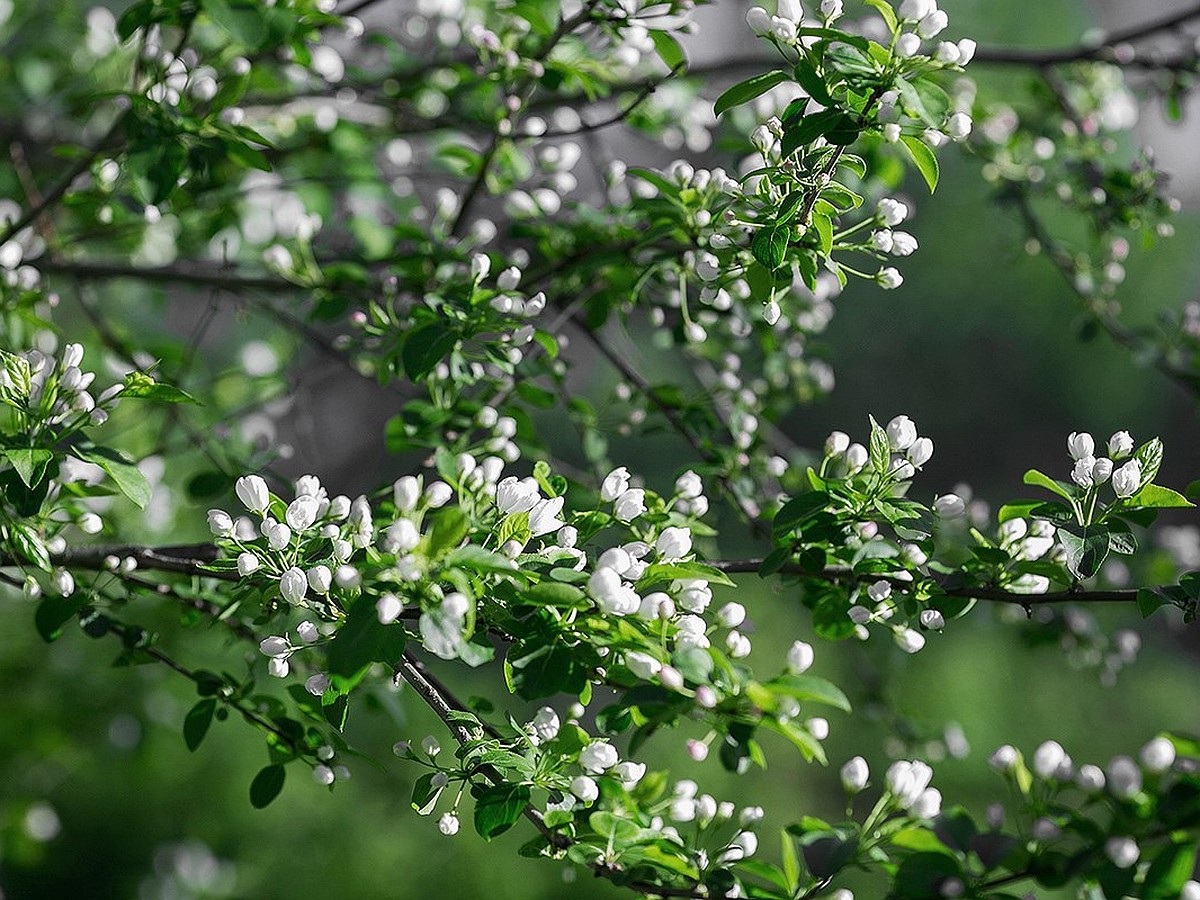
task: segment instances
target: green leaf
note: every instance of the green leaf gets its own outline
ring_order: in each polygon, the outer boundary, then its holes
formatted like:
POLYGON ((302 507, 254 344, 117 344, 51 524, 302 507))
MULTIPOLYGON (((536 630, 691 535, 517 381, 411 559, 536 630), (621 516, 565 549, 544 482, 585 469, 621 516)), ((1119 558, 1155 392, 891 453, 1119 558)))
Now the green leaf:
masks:
POLYGON ((214 698, 200 700, 186 715, 183 725, 183 736, 189 751, 194 751, 200 746, 210 727, 216 710, 217 702, 214 698))
POLYGON ((442 553, 459 546, 467 535, 470 528, 470 523, 466 516, 456 507, 448 507, 438 511, 433 517, 428 536, 430 554, 436 557, 442 553))
POLYGON ((871 415, 870 419, 871 431, 869 443, 869 461, 874 471, 880 475, 885 475, 889 471, 891 450, 890 443, 885 430, 871 415))
POLYGON ((9 460, 26 486, 33 489, 41 481, 47 467, 54 457, 50 450, 37 448, 14 448, 1 451, 9 460))
POLYGON ((796 80, 810 97, 818 103, 826 107, 834 107, 834 101, 829 94, 825 80, 817 72, 811 61, 806 57, 802 57, 797 61, 794 71, 796 80))
POLYGON ((787 80, 789 76, 786 72, 779 70, 772 70, 753 77, 734 85, 720 95, 714 105, 714 116, 720 116, 724 111, 750 101, 787 80))
POLYGON ((940 128, 951 106, 949 97, 941 87, 928 78, 921 78, 915 82, 910 82, 903 78, 897 78, 894 83, 900 94, 904 105, 910 113, 920 119, 929 127, 940 128))
POLYGON ((87 604, 87 595, 81 590, 67 597, 54 595, 44 597, 40 602, 35 612, 35 627, 45 642, 52 642, 60 636, 63 628, 87 604))
POLYGON ((1172 508, 1189 508, 1195 505, 1180 493, 1168 488, 1152 484, 1147 484, 1127 501, 1130 506, 1153 509, 1172 508))
POLYGON ((286 770, 282 764, 274 764, 261 769, 251 783, 249 791, 251 805, 258 810, 264 808, 274 800, 282 790, 286 779, 286 770))
POLYGON ((775 537, 780 538, 793 532, 825 510, 831 500, 829 494, 822 491, 813 491, 793 498, 786 502, 775 515, 772 526, 775 537))
POLYGON ((1160 439, 1156 437, 1139 448, 1134 455, 1141 465, 1142 484, 1146 485, 1151 484, 1157 475, 1163 458, 1163 445, 1160 439))
POLYGON ((591 606, 591 602, 587 597, 584 591, 572 585, 554 581, 543 581, 521 594, 520 599, 527 604, 563 608, 585 609, 591 606))
POLYGON ((40 535, 31 525, 21 521, 13 521, 7 526, 10 546, 18 558, 26 560, 42 570, 48 572, 52 571, 52 565, 49 553, 40 535))
POLYGON ((865 0, 866 5, 876 9, 884 20, 891 34, 895 34, 899 28, 899 23, 896 15, 891 5, 885 0, 865 0))
POLYGON ((473 544, 468 544, 457 549, 448 554, 443 561, 444 565, 470 569, 481 573, 512 572, 518 568, 515 562, 504 555, 473 544))
POLYGON ((783 262, 789 241, 789 229, 785 226, 768 226, 758 230, 753 237, 751 244, 751 251, 756 260, 767 269, 773 271, 779 268, 783 262))
POLYGON ((382 625, 379 621, 373 597, 363 594, 355 600, 345 621, 336 633, 328 646, 327 655, 328 671, 339 688, 348 689, 358 682, 366 668, 373 662, 395 664, 403 652, 405 642, 404 629, 382 625))
POLYGON ((1184 885, 1192 876, 1197 854, 1197 847, 1195 843, 1174 843, 1165 845, 1152 862, 1143 882, 1141 896, 1147 900, 1170 900, 1179 896, 1184 885))
POLYGON ((497 534, 497 544, 501 546, 509 540, 514 540, 523 545, 531 538, 531 532, 529 526, 529 511, 510 513, 500 524, 497 534))
POLYGON ((1059 527, 1056 535, 1066 551, 1066 564, 1069 571, 1077 578, 1083 579, 1091 577, 1097 573, 1107 557, 1110 549, 1109 534, 1103 530, 1086 532, 1082 537, 1059 527))
POLYGON ((31 387, 31 370, 29 362, 23 357, 0 349, 0 359, 6 379, 0 379, 0 402, 19 408, 24 408, 28 400, 31 387))
POLYGON ((902 135, 900 140, 913 162, 924 179, 931 193, 935 191, 939 178, 939 164, 935 154, 922 140, 914 136, 902 135))
POLYGON ((203 7, 208 17, 221 28, 237 43, 252 49, 258 49, 269 36, 268 23, 256 3, 243 0, 204 0, 203 7))
POLYGON ((474 824, 477 832, 488 841, 508 830, 519 820, 530 801, 529 786, 503 783, 485 788, 476 798, 474 814, 474 824))
POLYGON ((121 492, 140 508, 144 509, 151 498, 152 489, 149 483, 133 461, 119 451, 110 448, 92 445, 79 445, 74 447, 72 452, 81 459, 99 466, 112 480, 121 492))
POLYGON ((401 351, 401 356, 405 371, 410 380, 419 381, 432 371, 457 344, 461 334, 442 321, 433 321, 425 324, 408 333, 401 351))
POLYGON ((1042 487, 1069 501, 1073 500, 1072 491, 1069 485, 1054 479, 1035 469, 1029 469, 1023 477, 1023 481, 1026 485, 1042 487))
POLYGON ((147 399, 159 402, 172 403, 184 403, 199 404, 198 400, 187 393, 173 386, 157 382, 145 372, 135 371, 126 375, 124 382, 124 387, 120 395, 122 399, 127 398, 147 399))
POLYGON ((434 787, 433 783, 434 771, 418 777, 414 784, 411 799, 412 808, 421 815, 428 815, 436 805, 438 799, 444 789, 434 787))
POLYGON ((954 857, 940 852, 919 852, 905 858, 896 872, 894 890, 894 896, 906 900, 923 900, 941 895, 940 887, 947 879, 960 877, 962 873, 959 863, 954 857))
POLYGON ((777 693, 786 695, 801 701, 818 703, 840 709, 847 712, 851 711, 851 705, 847 697, 837 686, 822 678, 808 674, 786 674, 766 682, 765 686, 777 693))
POLYGON ((687 62, 685 53, 677 40, 669 33, 665 31, 656 30, 649 32, 659 57, 670 70, 686 69, 687 62))
POLYGON ((812 225, 818 236, 818 241, 820 252, 827 255, 832 251, 833 239, 833 225, 832 221, 828 216, 817 214, 812 217, 812 225))
POLYGON ((1148 588, 1140 588, 1137 593, 1137 604, 1139 612, 1144 619, 1150 617, 1156 611, 1163 606, 1171 604, 1170 598, 1165 597, 1155 590, 1148 588))
POLYGON ((644 587, 671 579, 702 579, 714 584, 735 587, 736 583, 725 573, 715 567, 694 561, 692 562, 656 563, 647 567, 638 581, 638 587, 644 587))

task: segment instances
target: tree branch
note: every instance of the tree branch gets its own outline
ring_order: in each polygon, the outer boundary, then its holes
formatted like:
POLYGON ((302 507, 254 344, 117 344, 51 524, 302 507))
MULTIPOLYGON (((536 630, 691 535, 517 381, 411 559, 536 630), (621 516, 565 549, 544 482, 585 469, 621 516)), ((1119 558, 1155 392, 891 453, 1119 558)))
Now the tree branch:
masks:
MULTIPOLYGON (((1028 594, 988 586, 949 586, 938 583, 940 591, 949 596, 1007 603, 1025 607, 1061 603, 1081 603, 1136 602, 1138 591, 1134 589, 1120 590, 1070 590, 1036 594, 1028 594)), ((781 574, 796 575, 809 580, 837 583, 869 583, 882 580, 901 590, 911 590, 915 581, 874 573, 856 573, 850 566, 831 566, 816 572, 805 569, 796 563, 789 563, 776 570, 781 574)), ((757 573, 765 560, 759 558, 706 561, 705 564, 727 573, 757 573)))

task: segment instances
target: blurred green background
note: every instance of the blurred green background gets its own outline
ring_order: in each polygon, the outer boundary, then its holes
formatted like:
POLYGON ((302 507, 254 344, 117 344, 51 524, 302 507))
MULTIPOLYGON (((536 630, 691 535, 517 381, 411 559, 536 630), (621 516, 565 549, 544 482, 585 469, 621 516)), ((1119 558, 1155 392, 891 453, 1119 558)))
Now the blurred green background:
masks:
MULTIPOLYGON (((194 698, 188 684, 160 667, 110 668, 115 649, 73 630, 51 647, 37 639, 31 604, 7 594, 0 596, 0 887, 4 900, 48 898, 493 898, 616 897, 622 892, 586 878, 567 884, 558 865, 516 857, 527 836, 519 827, 489 846, 469 831, 448 839, 408 808, 414 769, 390 756, 393 741, 441 732, 417 701, 385 691, 358 704, 350 719, 350 740, 370 756, 353 767, 354 779, 329 793, 294 771, 279 801, 259 812, 249 806, 246 786, 267 757, 258 734, 236 722, 217 723, 200 751, 189 754, 180 736, 182 718, 194 698)), ((938 448, 918 485, 932 494, 965 481, 992 503, 1023 495, 1019 475, 1032 465, 1053 472, 1065 470, 1064 439, 1068 431, 1130 429, 1139 442, 1159 433, 1167 445, 1164 483, 1180 487, 1200 474, 1195 403, 1102 339, 1076 342, 1077 320, 1056 274, 1045 260, 1025 256, 1017 223, 994 210, 972 160, 944 152, 943 184, 932 201, 912 184, 920 252, 904 262, 905 284, 899 291, 848 290, 825 337, 839 384, 829 400, 796 412, 787 429, 802 445, 817 446, 831 427, 864 434, 867 415, 910 414, 938 448)), ((972 748, 968 756, 935 763, 937 787, 977 811, 1002 798, 1003 784, 985 768, 986 754, 1005 741, 1031 752, 1039 741, 1054 737, 1079 761, 1105 762, 1112 753, 1134 751, 1161 728, 1200 732, 1200 639, 1161 616, 1143 624, 1129 608, 1101 615, 1101 629, 1136 628, 1144 638, 1140 659, 1106 687, 1094 669, 1077 669, 1057 646, 1031 647, 1020 624, 982 609, 910 659, 877 639, 865 645, 817 645, 817 671, 846 688, 857 714, 832 714, 829 770, 794 763, 782 743, 768 744, 771 769, 732 779, 714 760, 694 764, 682 751, 689 732, 661 736, 648 753, 676 777, 695 777, 718 798, 766 805, 777 824, 804 813, 836 818, 843 811, 836 766, 859 753, 881 774, 889 753, 921 747, 937 757, 944 727, 957 722, 972 748)), ((376 421, 392 413, 375 393, 342 380, 316 386, 303 412, 316 439, 296 439, 295 472, 313 470, 338 490, 352 491, 396 478, 399 464, 383 455, 376 421), (331 457, 320 435, 347 429, 322 411, 337 403, 362 440, 331 457)), ((1064 0, 1046 0, 1036 5, 946 0, 954 32, 990 44, 1053 46, 1074 43, 1104 11, 1064 0)), ((1132 319, 1144 320, 1193 298, 1200 275, 1200 220, 1186 203, 1175 238, 1132 260, 1121 297, 1132 319)), ((753 660, 779 660, 792 639, 812 637, 807 615, 787 588, 766 588, 748 578, 742 588, 717 592, 746 604, 757 627, 753 660)), ((244 652, 213 635, 205 641, 166 640, 167 650, 184 648, 188 664, 241 670, 244 652)), ((668 483, 676 459, 629 443, 613 448, 618 461, 635 463, 650 484, 668 483)), ((497 681, 495 670, 449 674, 461 694, 487 694, 497 681)), ((232 325, 215 331, 203 363, 217 369, 233 357, 218 342, 246 336, 232 325)), ((178 540, 203 538, 203 512, 184 510, 178 540)), ((127 311, 134 323, 163 313, 153 301, 133 299, 127 311)), ((740 20, 745 7, 722 0, 707 21, 740 20)), ((1112 10, 1127 19, 1165 11, 1139 2, 1112 10)), ((171 612, 145 604, 145 619, 171 630, 171 612)), ((1024 75, 976 71, 991 90, 1024 75)), ((701 32, 695 50, 711 58, 722 50, 701 32)), ((726 521, 729 554, 740 552, 735 521, 726 521)), ((67 331, 83 323, 64 308, 67 331)))

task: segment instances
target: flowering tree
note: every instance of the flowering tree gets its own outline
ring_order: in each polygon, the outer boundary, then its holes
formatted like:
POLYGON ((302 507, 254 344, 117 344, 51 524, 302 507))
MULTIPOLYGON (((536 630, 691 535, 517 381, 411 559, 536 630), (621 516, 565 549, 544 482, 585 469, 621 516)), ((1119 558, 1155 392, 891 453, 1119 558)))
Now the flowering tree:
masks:
MULTIPOLYGON (((1061 52, 977 48, 931 0, 748 9, 762 54, 689 69, 690 0, 425 4, 365 27, 388 3, 314 0, 135 0, 118 16, 93 8, 71 56, 42 43, 31 10, 1 5, 15 65, 40 59, 38 82, 5 88, 5 104, 25 104, 4 126, 11 152, 0 204, 0 459, 0 580, 30 598, 36 630, 49 642, 75 631, 119 647, 121 664, 161 664, 194 684, 199 697, 180 724, 193 751, 217 722, 234 718, 263 733, 271 759, 248 787, 252 805, 267 806, 299 771, 335 790, 354 764, 344 729, 357 697, 381 683, 403 683, 445 723, 445 733, 394 750, 419 771, 411 806, 452 836, 466 817, 485 841, 519 825, 531 835, 521 851, 652 897, 849 898, 845 875, 867 872, 879 896, 1004 898, 1034 886, 1079 885, 1090 897, 1200 898, 1193 875, 1200 831, 1200 742, 1168 731, 1104 765, 1075 765, 1058 743, 997 749, 989 759, 1011 802, 980 821, 940 792, 927 762, 904 758, 873 774, 864 758, 826 760, 824 709, 851 710, 844 690, 807 670, 841 641, 890 640, 913 655, 995 603, 1032 614, 1102 602, 1194 620, 1200 595, 1195 571, 1166 580, 1138 544, 1162 509, 1188 509, 1196 492, 1158 484, 1162 442, 1072 432, 1058 473, 1025 472, 1030 495, 987 513, 953 492, 932 497, 918 480, 935 447, 904 414, 833 433, 816 450, 794 445, 778 425, 789 410, 832 389, 831 368, 808 350, 850 277, 895 289, 918 240, 902 229, 913 208, 896 196, 908 172, 933 194, 942 154, 968 151, 1091 326, 1190 391, 1200 391, 1200 312, 1189 306, 1151 332, 1124 324, 1116 297, 1132 240, 1169 236, 1172 204, 1149 157, 1122 142, 1134 90, 1159 94, 1174 109, 1194 79, 1197 52, 1181 32, 1200 7, 1061 52), (193 364, 203 332, 228 305, 382 386, 397 406, 384 437, 411 471, 355 499, 311 476, 283 478, 288 449, 267 435, 279 380, 262 342, 244 340, 235 375, 203 373, 193 364), (695 725, 687 753, 748 774, 782 752, 839 768, 848 808, 838 823, 795 812, 782 834, 764 835, 762 808, 735 806, 639 761, 645 747, 695 725), (750 637, 757 612, 738 590, 757 578, 777 582, 808 609, 824 650, 797 639, 784 659, 755 658, 750 637), (208 311, 187 344, 148 342, 123 301, 132 284, 190 292, 208 311), (674 484, 643 484, 633 460, 610 459, 608 437, 656 429, 680 437, 674 484), (608 159, 599 133, 619 127, 726 168, 608 159), (981 100, 965 71, 984 64, 1020 69, 1007 101, 981 100), (195 625, 227 631, 226 664, 207 670, 188 661, 195 625), (669 355, 668 374, 652 378, 616 340, 624 327, 669 355), (484 667, 504 700, 461 699, 453 684, 464 667, 484 667), (610 397, 572 376, 579 355, 610 365, 619 380, 610 397), (719 512, 758 552, 732 559, 714 525, 719 512), (181 608, 180 625, 150 630, 143 599, 181 608), (175 502, 161 459, 177 461, 195 505, 175 502), (569 423, 577 444, 565 452, 547 437, 546 411, 569 423), (1105 564, 1118 556, 1138 587, 1113 587, 1105 564), (206 508, 210 542, 179 543, 206 508)), ((1128 635, 1117 637, 1117 661, 1137 652, 1128 635)))

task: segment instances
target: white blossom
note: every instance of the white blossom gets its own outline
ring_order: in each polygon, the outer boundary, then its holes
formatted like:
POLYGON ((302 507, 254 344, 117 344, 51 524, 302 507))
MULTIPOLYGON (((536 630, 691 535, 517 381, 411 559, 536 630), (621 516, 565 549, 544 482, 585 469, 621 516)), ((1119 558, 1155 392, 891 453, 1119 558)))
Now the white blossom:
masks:
POLYGON ((1164 737, 1157 737, 1145 744, 1138 755, 1144 769, 1148 772, 1154 774, 1160 774, 1170 769, 1175 760, 1176 753, 1174 746, 1170 740, 1164 737))
POLYGON ((1133 496, 1141 486, 1142 476, 1141 463, 1136 459, 1131 459, 1112 473, 1112 486, 1114 491, 1119 498, 1127 498, 1133 496))
POLYGON ((299 567, 292 567, 283 573, 279 580, 280 592, 284 599, 294 605, 302 602, 307 592, 308 582, 305 573, 299 567))
POLYGON ((1106 841, 1104 849, 1106 855, 1117 868, 1124 869, 1129 868, 1136 863, 1140 855, 1140 850, 1137 844, 1131 837, 1114 836, 1106 841))
POLYGON ((207 513, 207 518, 208 526, 212 534, 221 537, 231 537, 234 533, 234 522, 231 516, 227 513, 218 509, 210 509, 207 513))
POLYGON ((529 526, 532 536, 537 537, 555 532, 565 524, 558 516, 564 508, 565 497, 557 497, 539 501, 529 513, 529 526))
POLYGON ((611 471, 603 480, 600 492, 601 499, 606 502, 613 502, 630 487, 630 478, 627 468, 623 466, 611 471))
POLYGON ((897 761, 890 766, 886 774, 886 782, 888 789, 893 795, 901 807, 907 809, 913 806, 929 786, 932 776, 932 769, 923 761, 897 761))
POLYGON ((812 646, 800 640, 793 643, 789 649, 787 656, 787 666, 789 671, 795 674, 802 674, 810 668, 814 661, 814 652, 812 646))
POLYGON ((1130 455, 1133 451, 1134 447, 1134 443, 1133 439, 1128 431, 1118 431, 1109 438, 1107 446, 1109 456, 1114 460, 1120 460, 1130 455))
POLYGON ((596 740, 586 745, 579 753, 579 764, 587 772, 596 774, 606 771, 618 763, 619 757, 615 748, 606 741, 596 740))
POLYGON ((869 781, 870 773, 869 766, 863 757, 856 756, 844 764, 840 771, 841 781, 847 794, 854 795, 863 790, 869 781))
POLYGON ((614 515, 621 521, 631 521, 644 513, 646 509, 644 500, 645 496, 645 490, 636 488, 630 488, 622 493, 616 500, 614 506, 614 515))
POLYGON ((264 479, 257 475, 239 477, 235 483, 235 492, 242 503, 250 512, 262 513, 267 509, 270 500, 268 488, 264 479))
POLYGON ((598 786, 594 779, 586 775, 580 775, 573 779, 570 786, 571 792, 584 803, 590 803, 596 800, 599 794, 598 786))
POLYGON ((559 717, 554 709, 547 706, 539 709, 532 721, 533 731, 542 742, 552 740, 558 735, 561 725, 559 717))
POLYGON ((245 577, 256 571, 260 566, 260 560, 253 552, 245 551, 238 555, 237 560, 237 567, 240 576, 245 577))
POLYGON ((692 550, 692 541, 691 532, 685 527, 666 527, 660 534, 655 543, 655 550, 661 560, 680 560, 692 550))
POLYGON ((1091 435, 1087 433, 1080 433, 1072 432, 1067 439, 1067 446, 1069 454, 1073 460, 1078 461, 1085 458, 1094 456, 1095 446, 1094 441, 1091 435))
POLYGON ((908 416, 902 415, 893 418, 886 426, 886 431, 890 447, 894 451, 905 451, 912 447, 918 438, 916 426, 908 416))

